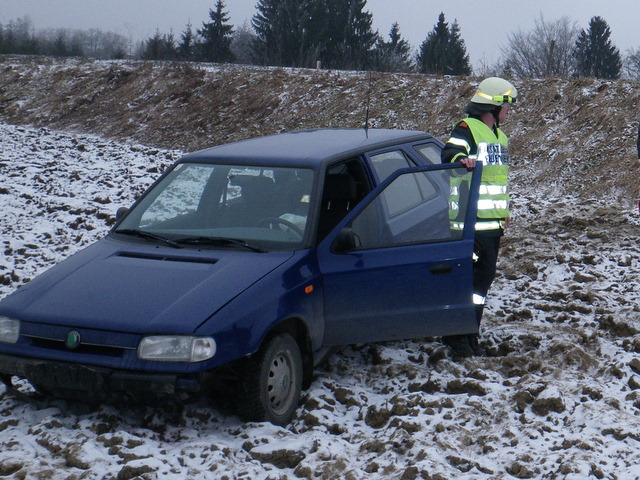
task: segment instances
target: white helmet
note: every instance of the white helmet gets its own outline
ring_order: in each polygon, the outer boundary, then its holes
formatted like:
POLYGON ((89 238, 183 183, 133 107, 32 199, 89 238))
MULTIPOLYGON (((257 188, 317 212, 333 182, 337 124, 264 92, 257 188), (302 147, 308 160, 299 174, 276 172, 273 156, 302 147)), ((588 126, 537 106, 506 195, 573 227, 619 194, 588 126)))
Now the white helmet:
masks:
POLYGON ((479 85, 478 90, 473 97, 471 101, 473 103, 501 106, 506 103, 510 104, 516 102, 517 90, 509 81, 496 77, 491 77, 482 81, 479 85))

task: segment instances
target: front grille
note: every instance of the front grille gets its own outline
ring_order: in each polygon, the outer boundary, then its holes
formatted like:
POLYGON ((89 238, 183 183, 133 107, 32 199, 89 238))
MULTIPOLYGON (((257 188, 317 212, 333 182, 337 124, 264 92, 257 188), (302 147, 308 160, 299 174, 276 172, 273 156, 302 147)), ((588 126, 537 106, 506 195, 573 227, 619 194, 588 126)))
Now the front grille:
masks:
POLYGON ((121 347, 80 343, 80 345, 74 349, 67 348, 64 342, 60 340, 35 337, 31 336, 27 336, 31 342, 32 346, 45 349, 68 352, 72 352, 80 354, 106 356, 117 358, 122 358, 128 349, 121 347))

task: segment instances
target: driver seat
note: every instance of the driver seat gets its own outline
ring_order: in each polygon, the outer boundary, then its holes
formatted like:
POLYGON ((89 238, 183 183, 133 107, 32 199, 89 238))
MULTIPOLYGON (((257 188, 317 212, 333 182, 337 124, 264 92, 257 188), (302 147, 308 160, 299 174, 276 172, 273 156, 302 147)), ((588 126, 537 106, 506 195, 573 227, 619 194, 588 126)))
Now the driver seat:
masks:
POLYGON ((326 236, 346 215, 357 203, 357 186, 353 177, 347 174, 330 174, 326 176, 323 192, 322 205, 318 225, 318 242, 322 241, 326 236))
POLYGON ((257 226, 259 221, 264 218, 276 216, 277 205, 276 198, 276 186, 272 178, 261 175, 257 176, 243 175, 238 175, 230 178, 230 183, 240 187, 240 195, 237 202, 230 206, 225 216, 227 221, 228 226, 257 226))

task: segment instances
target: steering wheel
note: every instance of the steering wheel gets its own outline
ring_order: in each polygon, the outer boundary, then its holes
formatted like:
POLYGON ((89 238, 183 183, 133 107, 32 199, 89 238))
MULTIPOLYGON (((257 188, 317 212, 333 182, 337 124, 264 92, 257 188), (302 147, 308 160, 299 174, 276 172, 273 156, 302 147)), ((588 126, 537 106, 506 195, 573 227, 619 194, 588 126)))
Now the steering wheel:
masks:
POLYGON ((272 227, 275 225, 281 225, 285 226, 298 236, 301 241, 304 236, 303 231, 297 226, 291 222, 278 217, 266 217, 259 220, 258 225, 261 226, 267 226, 272 227))

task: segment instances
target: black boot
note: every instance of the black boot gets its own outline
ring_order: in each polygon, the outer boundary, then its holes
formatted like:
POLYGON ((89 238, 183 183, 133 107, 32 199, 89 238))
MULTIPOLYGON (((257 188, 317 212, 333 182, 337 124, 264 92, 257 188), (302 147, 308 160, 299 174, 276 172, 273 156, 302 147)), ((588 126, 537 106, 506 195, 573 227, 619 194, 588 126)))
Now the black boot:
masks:
POLYGON ((473 356, 474 354, 474 350, 471 345, 469 339, 470 335, 453 335, 449 336, 442 336, 442 343, 448 346, 453 352, 456 355, 464 357, 473 356))
POLYGON ((478 356, 486 356, 486 351, 479 343, 479 334, 468 334, 467 337, 470 346, 473 351, 473 355, 478 356))

